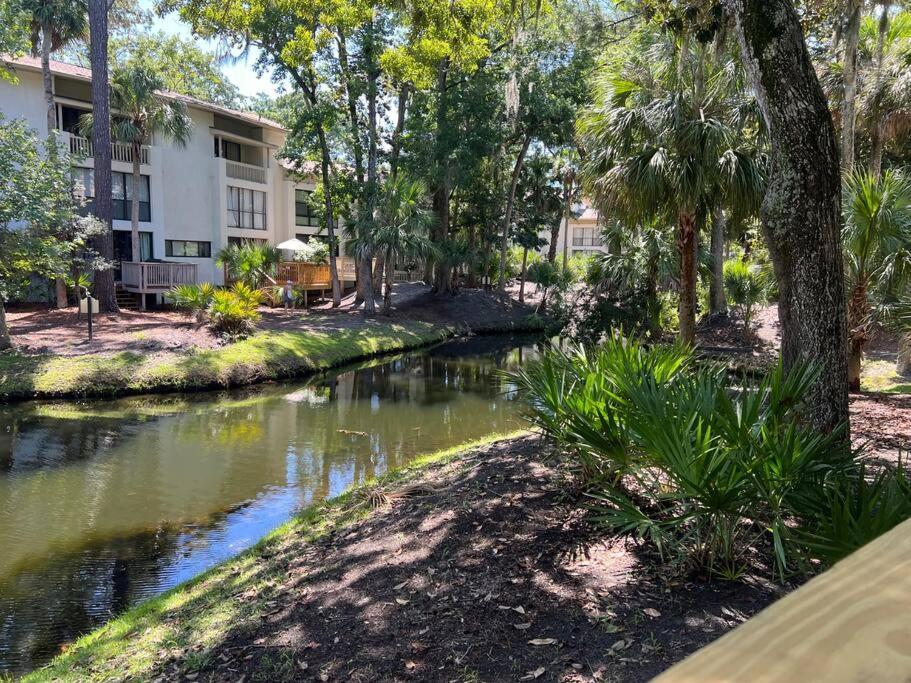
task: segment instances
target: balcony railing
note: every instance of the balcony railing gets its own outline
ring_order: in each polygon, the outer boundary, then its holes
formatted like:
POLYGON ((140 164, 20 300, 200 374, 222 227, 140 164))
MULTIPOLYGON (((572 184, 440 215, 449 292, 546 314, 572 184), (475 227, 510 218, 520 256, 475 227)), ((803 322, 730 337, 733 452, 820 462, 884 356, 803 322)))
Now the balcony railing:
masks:
MULTIPOLYGON (((328 264, 324 265, 290 261, 284 261, 279 264, 276 279, 279 285, 283 284, 289 280, 295 285, 306 288, 330 288, 330 268, 328 264)), ((355 259, 348 257, 337 257, 336 262, 339 280, 343 282, 353 282, 356 278, 356 268, 355 259)))
MULTIPOLYGON (((91 139, 75 135, 69 135, 69 149, 71 154, 87 158, 92 157, 94 153, 91 139)), ((118 142, 112 142, 111 147, 111 157, 113 161, 133 163, 133 150, 132 145, 118 142)), ((140 163, 145 165, 149 164, 149 148, 143 145, 140 149, 140 163)))
POLYGON ((266 184, 267 180, 267 176, 265 168, 248 164, 226 160, 225 165, 225 171, 228 178, 236 179, 248 182, 266 184))
POLYGON ((164 262, 135 262, 125 261, 121 263, 122 283, 123 287, 129 291, 141 293, 161 293, 178 284, 193 284, 197 282, 197 264, 191 264, 164 262))

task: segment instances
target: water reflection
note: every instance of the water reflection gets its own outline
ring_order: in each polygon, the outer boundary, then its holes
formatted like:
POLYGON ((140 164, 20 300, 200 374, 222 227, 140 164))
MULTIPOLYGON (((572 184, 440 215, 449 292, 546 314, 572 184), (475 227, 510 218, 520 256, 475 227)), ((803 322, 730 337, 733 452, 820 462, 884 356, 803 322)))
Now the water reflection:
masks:
POLYGON ((513 393, 496 371, 519 363, 534 349, 514 339, 477 338, 451 342, 430 350, 339 373, 313 381, 214 394, 127 399, 73 404, 34 403, 0 410, 0 671, 23 671, 49 658, 63 644, 137 601, 171 587, 247 547, 304 506, 407 462, 413 456, 520 426, 513 393))

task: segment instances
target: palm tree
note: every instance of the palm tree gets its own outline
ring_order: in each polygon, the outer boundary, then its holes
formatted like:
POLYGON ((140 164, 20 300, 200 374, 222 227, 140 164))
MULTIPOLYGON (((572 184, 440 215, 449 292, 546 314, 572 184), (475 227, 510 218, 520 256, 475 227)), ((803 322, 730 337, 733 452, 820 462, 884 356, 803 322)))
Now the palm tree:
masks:
POLYGON ((595 103, 583 116, 579 126, 583 144, 588 152, 582 171, 588 191, 605 210, 606 216, 634 226, 659 221, 675 223, 679 263, 679 337, 686 343, 694 343, 697 263, 697 231, 714 205, 719 188, 734 180, 739 186, 730 198, 737 199, 745 189, 740 182, 753 182, 756 196, 762 194, 753 152, 742 143, 742 90, 730 88, 732 64, 708 64, 703 45, 676 55, 676 46, 665 38, 643 33, 641 40, 603 73, 595 88, 595 103), (678 68, 678 60, 689 60, 691 68, 678 68))
POLYGON ((50 60, 51 55, 73 41, 86 38, 88 33, 87 5, 85 0, 24 0, 23 9, 30 14, 30 41, 33 55, 40 57, 42 71, 47 121, 47 131, 49 136, 57 127, 56 114, 50 60))
POLYGON ((391 314, 391 299, 396 260, 426 257, 434 252, 434 246, 428 235, 428 231, 433 222, 433 213, 425 206, 426 190, 422 183, 399 174, 387 181, 378 203, 378 219, 372 238, 373 247, 375 252, 383 255, 385 262, 385 286, 383 300, 383 313, 387 315, 391 314))
POLYGON ((273 285, 277 284, 272 276, 275 272, 275 268, 281 259, 281 252, 272 245, 260 245, 249 243, 244 243, 239 245, 232 244, 220 250, 216 255, 216 263, 226 268, 235 279, 254 289, 261 287, 265 281, 273 285))
MULTIPOLYGON (((57 127, 56 107, 50 63, 51 54, 75 40, 87 37, 88 31, 87 6, 84 0, 26 0, 21 6, 30 16, 30 41, 33 55, 40 56, 46 109, 47 133, 50 139, 57 127)), ((57 308, 65 308, 68 304, 65 279, 57 276, 55 286, 57 308)), ((55 142, 47 146, 48 154, 55 155, 58 147, 55 142)))
MULTIPOLYGON (((185 146, 191 137, 193 124, 183 101, 164 97, 161 93, 165 86, 161 75, 146 66, 137 64, 115 70, 111 80, 111 106, 116 113, 111 125, 114 139, 132 145, 132 194, 131 218, 132 240, 132 261, 141 261, 139 234, 139 220, 142 146, 157 135, 170 140, 180 147, 185 146)), ((91 131, 93 127, 92 115, 84 115, 81 126, 91 131)))
POLYGON ((848 294, 848 375, 849 391, 859 391, 863 349, 870 336, 872 326, 888 309, 888 305, 901 298, 911 277, 911 181, 897 172, 888 171, 878 179, 871 173, 863 172, 850 176, 845 183, 843 211, 845 215, 843 242, 848 294))

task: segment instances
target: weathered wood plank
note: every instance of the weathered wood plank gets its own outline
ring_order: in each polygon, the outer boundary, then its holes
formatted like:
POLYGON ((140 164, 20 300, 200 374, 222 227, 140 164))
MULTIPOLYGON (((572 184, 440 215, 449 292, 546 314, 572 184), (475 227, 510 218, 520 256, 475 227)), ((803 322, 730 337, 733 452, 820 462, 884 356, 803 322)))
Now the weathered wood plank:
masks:
POLYGON ((866 546, 721 638, 696 653, 655 679, 659 683, 781 682, 808 683, 812 681, 840 682, 911 681, 911 523, 910 519, 866 546))

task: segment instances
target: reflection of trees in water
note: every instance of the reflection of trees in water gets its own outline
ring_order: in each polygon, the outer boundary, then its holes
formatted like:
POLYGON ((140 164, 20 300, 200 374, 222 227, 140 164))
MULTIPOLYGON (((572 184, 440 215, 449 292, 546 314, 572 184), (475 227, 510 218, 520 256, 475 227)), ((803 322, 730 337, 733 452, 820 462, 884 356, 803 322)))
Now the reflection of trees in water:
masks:
POLYGON ((0 671, 21 672, 40 664, 56 654, 60 643, 70 642, 103 623, 135 602, 138 596, 147 594, 149 588, 160 585, 160 575, 170 557, 174 555, 178 544, 178 532, 160 529, 128 538, 87 547, 75 553, 57 557, 49 565, 24 573, 0 585, 0 671))
MULTIPOLYGON (((415 455, 514 427, 518 422, 503 393, 504 381, 497 373, 518 361, 516 353, 497 349, 480 361, 452 346, 293 385, 278 385, 242 395, 222 393, 212 402, 195 401, 186 412, 149 418, 64 420, 33 417, 14 411, 0 414, 0 490, 9 491, 8 514, 0 515, 13 529, 0 527, 0 539, 27 538, 34 557, 24 571, 0 586, 0 662, 9 648, 25 652, 29 661, 38 662, 62 643, 98 624, 162 583, 162 572, 196 567, 201 560, 177 530, 136 533, 168 519, 180 529, 197 528, 192 534, 199 546, 218 543, 226 513, 277 489, 290 492, 302 506, 404 464, 415 455), (38 483, 18 488, 34 468, 45 468, 38 483)), ((107 409, 116 409, 117 401, 106 403, 107 409)))

